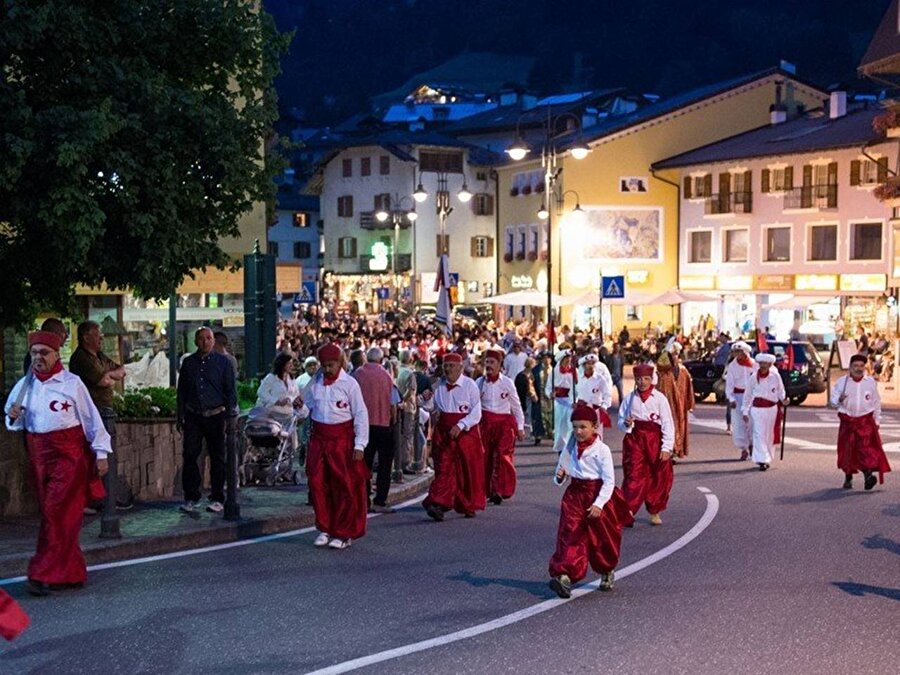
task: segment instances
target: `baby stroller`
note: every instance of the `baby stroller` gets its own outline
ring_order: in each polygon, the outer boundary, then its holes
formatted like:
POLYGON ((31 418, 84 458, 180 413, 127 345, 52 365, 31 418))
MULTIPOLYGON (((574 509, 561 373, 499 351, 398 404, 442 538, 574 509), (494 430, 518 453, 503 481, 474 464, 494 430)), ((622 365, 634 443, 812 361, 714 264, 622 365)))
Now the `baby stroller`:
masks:
POLYGON ((301 484, 301 473, 294 468, 294 458, 296 450, 296 416, 281 414, 265 408, 254 408, 249 412, 247 421, 244 427, 245 447, 244 459, 240 475, 243 485, 253 485, 264 481, 266 485, 273 486, 279 482, 287 482, 297 485, 301 484))

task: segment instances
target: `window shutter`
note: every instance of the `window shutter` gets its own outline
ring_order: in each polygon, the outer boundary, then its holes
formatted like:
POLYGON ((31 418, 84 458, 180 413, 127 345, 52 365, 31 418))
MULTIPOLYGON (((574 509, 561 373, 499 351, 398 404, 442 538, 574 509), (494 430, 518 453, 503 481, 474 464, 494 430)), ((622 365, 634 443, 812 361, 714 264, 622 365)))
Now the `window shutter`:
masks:
POLYGON ((880 184, 886 182, 888 175, 888 160, 885 156, 879 159, 877 165, 877 180, 880 184))
POLYGON ((470 237, 470 257, 478 257, 477 250, 477 237, 470 237))
POLYGON ((861 160, 852 160, 850 168, 850 186, 858 186, 861 181, 861 160))
POLYGON ((494 237, 487 237, 487 245, 486 249, 487 257, 494 257, 494 237))
POLYGON ((828 185, 837 185, 838 168, 838 164, 835 162, 833 162, 828 165, 827 170, 827 177, 828 185))
POLYGON ((683 191, 685 199, 692 199, 692 178, 689 176, 684 176, 684 186, 683 191))
POLYGON ((494 196, 489 194, 485 194, 485 200, 484 198, 485 206, 485 211, 484 215, 494 215, 494 196))
POLYGON ((744 172, 744 193, 748 194, 752 192, 752 170, 748 170, 744 172))
POLYGON ((713 179, 712 174, 708 174, 703 177, 704 183, 704 196, 710 196, 712 193, 712 183, 713 179))
POLYGON ((730 173, 721 173, 719 176, 719 194, 728 194, 731 190, 730 173))
POLYGON ((770 193, 770 175, 771 173, 769 169, 763 169, 761 175, 761 193, 770 193))
POLYGON ((784 181, 784 190, 793 190, 793 166, 789 166, 785 168, 784 181))
POLYGON ((803 165, 803 172, 802 177, 804 187, 812 185, 812 180, 813 170, 811 165, 803 165))
POLYGON ((351 253, 350 257, 352 258, 356 258, 357 256, 357 240, 355 237, 350 239, 351 243, 351 253))

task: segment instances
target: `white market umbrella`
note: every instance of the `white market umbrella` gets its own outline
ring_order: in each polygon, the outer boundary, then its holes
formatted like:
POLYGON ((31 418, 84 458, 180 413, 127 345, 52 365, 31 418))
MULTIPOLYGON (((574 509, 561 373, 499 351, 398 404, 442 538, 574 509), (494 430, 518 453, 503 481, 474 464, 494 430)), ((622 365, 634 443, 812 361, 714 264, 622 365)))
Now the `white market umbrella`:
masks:
MULTIPOLYGON (((628 305, 639 306, 646 305, 653 296, 644 292, 632 291, 626 290, 623 298, 603 298, 604 305, 628 305)), ((569 298, 568 304, 588 306, 595 306, 599 304, 599 289, 595 289, 569 298)))
MULTIPOLYGON (((546 307, 548 298, 547 293, 535 290, 521 290, 486 298, 485 301, 495 305, 516 306, 523 306, 546 307)), ((551 299, 553 306, 557 307, 572 304, 569 299, 556 294, 552 294, 551 299)))
POLYGON ((682 291, 676 288, 668 291, 658 296, 652 298, 646 303, 652 305, 679 305, 688 302, 707 302, 717 300, 717 296, 701 293, 682 291))
POLYGON ((765 304, 761 307, 764 309, 804 309, 815 304, 824 304, 832 301, 837 296, 792 296, 783 300, 773 303, 765 304))

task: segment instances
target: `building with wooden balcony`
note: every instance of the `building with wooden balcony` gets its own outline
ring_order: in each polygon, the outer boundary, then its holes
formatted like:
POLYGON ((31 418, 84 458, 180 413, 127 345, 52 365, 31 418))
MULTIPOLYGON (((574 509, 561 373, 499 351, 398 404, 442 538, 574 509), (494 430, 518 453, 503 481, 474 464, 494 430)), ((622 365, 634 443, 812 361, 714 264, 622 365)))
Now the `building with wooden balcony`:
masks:
POLYGON ((704 303, 686 303, 683 309, 684 326, 696 325, 705 314, 718 318, 719 327, 734 334, 749 325, 772 325, 779 337, 787 337, 797 318, 806 328, 803 333, 828 336, 839 316, 855 330, 859 322, 871 329, 892 329, 896 322, 895 302, 886 302, 900 284, 894 269, 900 269, 900 227, 892 219, 893 211, 872 193, 898 169, 898 142, 873 129, 873 121, 883 110, 875 101, 848 103, 844 92, 833 92, 825 105, 810 109, 792 120, 773 109, 770 124, 653 164, 655 171, 681 185, 678 287, 710 293, 720 299, 704 303), (781 303, 790 306, 783 311, 769 306, 781 303))

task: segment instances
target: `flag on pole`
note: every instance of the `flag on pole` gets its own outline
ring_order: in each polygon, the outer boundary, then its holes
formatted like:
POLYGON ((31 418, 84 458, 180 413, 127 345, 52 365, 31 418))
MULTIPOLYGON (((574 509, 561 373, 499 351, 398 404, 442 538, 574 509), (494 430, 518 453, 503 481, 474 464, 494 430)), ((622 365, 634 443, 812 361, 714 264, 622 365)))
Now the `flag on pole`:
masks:
POLYGON ((556 336, 555 332, 554 323, 552 319, 548 322, 547 333, 548 348, 553 352, 553 347, 556 343, 556 336))
POLYGON ((435 321, 443 327, 444 331, 448 336, 452 336, 453 329, 452 324, 452 301, 450 297, 450 282, 449 259, 447 254, 443 254, 440 259, 434 289, 438 294, 435 321))
POLYGON ((764 353, 769 351, 765 332, 761 329, 757 327, 756 335, 757 337, 757 349, 759 353, 764 353))

